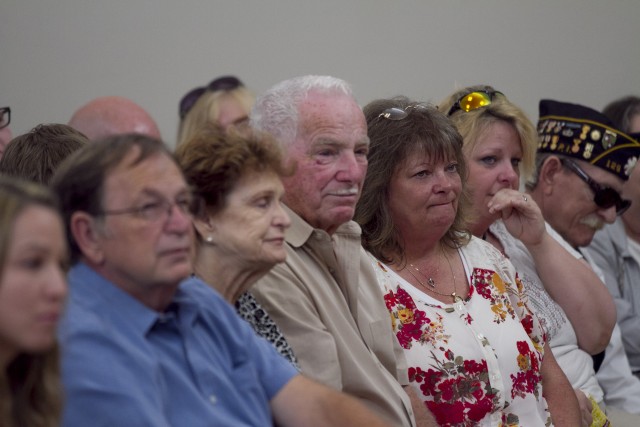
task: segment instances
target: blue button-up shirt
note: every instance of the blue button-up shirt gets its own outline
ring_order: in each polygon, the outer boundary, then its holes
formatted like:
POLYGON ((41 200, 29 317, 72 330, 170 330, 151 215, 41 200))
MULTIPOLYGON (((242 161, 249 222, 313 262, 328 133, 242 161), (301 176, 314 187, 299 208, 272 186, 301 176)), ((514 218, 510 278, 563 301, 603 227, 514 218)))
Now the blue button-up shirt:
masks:
POLYGON ((70 298, 60 330, 65 394, 64 426, 189 426, 263 426, 272 424, 269 402, 297 372, 268 342, 256 336, 254 332, 216 292, 194 277, 181 284, 169 309, 162 314, 152 310, 115 286, 81 262, 69 274, 70 298))

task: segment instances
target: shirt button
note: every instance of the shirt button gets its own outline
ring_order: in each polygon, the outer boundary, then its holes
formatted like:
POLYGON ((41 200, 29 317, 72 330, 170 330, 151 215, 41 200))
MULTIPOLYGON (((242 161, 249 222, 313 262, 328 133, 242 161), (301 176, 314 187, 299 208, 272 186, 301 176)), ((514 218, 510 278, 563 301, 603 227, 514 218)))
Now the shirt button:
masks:
POLYGON ((215 405, 217 403, 217 399, 215 395, 211 395, 210 397, 209 395, 209 399, 211 403, 211 404, 215 405))
POLYGON ((484 339, 484 335, 481 333, 480 332, 477 336, 477 338, 481 340, 484 339))

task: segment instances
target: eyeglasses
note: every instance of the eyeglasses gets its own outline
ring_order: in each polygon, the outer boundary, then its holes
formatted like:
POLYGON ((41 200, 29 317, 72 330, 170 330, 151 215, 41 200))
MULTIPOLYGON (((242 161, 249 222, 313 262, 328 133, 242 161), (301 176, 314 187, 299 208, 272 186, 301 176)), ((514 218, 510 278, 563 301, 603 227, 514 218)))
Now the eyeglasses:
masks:
POLYGON ((466 94, 457 100, 448 111, 447 116, 450 116, 458 110, 466 112, 472 111, 489 105, 492 103, 494 96, 498 94, 503 96, 505 95, 498 91, 480 90, 466 94))
POLYGON ((426 110, 427 106, 423 104, 416 104, 407 106, 403 109, 398 107, 394 107, 388 108, 377 116, 388 120, 397 121, 402 120, 408 116, 411 110, 426 110))
POLYGON ((587 183, 594 194, 594 202, 599 208, 607 209, 615 206, 617 216, 622 214, 631 206, 631 201, 626 199, 622 199, 619 193, 611 187, 601 185, 596 182, 573 161, 566 159, 561 159, 562 164, 573 172, 580 178, 587 183))
POLYGON ((11 119, 11 111, 10 107, 4 107, 0 108, 0 129, 7 127, 10 123, 11 119))
POLYGON ((98 215, 120 215, 129 214, 147 221, 152 222, 165 221, 173 215, 173 207, 176 206, 181 213, 189 217, 193 217, 199 209, 199 199, 189 195, 172 202, 162 198, 142 204, 141 206, 115 210, 105 210, 98 212, 98 215))
POLYGON ((224 76, 215 79, 206 86, 200 87, 193 89, 183 96, 179 104, 179 115, 182 120, 187 113, 188 113, 199 98, 207 91, 213 92, 220 91, 229 91, 244 86, 240 80, 234 76, 224 76))

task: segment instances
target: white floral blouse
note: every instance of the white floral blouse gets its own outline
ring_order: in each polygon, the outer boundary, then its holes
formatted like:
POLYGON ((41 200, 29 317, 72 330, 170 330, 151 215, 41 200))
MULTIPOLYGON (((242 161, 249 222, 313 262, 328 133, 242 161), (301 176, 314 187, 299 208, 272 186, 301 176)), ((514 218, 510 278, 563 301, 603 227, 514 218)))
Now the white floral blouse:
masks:
POLYGON ((408 361, 410 381, 441 426, 552 426, 546 401, 543 397, 540 370, 546 338, 538 320, 527 307, 520 282, 511 263, 491 245, 473 237, 470 243, 459 250, 469 282, 468 299, 451 304, 442 303, 416 288, 388 267, 371 256, 398 341, 404 349, 408 361))

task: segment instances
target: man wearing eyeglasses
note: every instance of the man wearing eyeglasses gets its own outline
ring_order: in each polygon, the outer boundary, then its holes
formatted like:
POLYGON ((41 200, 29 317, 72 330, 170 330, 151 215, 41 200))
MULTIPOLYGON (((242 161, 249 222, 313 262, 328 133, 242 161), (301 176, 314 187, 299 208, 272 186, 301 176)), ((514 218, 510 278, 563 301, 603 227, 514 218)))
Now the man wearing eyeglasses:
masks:
POLYGON ((259 338, 224 299, 204 283, 195 279, 180 283, 191 273, 192 217, 196 205, 179 168, 161 141, 144 136, 128 134, 88 144, 69 158, 56 173, 51 186, 60 194, 74 264, 69 274, 70 298, 60 332, 65 403, 63 426, 176 427, 298 425, 354 425, 387 426, 356 400, 305 378, 265 340, 259 338))
POLYGON ((11 111, 10 107, 2 107, 0 110, 0 159, 4 152, 7 145, 12 139, 12 133, 9 127, 10 122, 11 118, 11 111))
POLYGON ((352 219, 367 170, 368 139, 365 118, 346 82, 330 76, 304 76, 281 82, 260 96, 251 115, 251 126, 274 135, 283 147, 286 161, 295 166, 295 174, 283 179, 285 190, 283 201, 293 225, 286 231, 287 261, 276 266, 253 288, 252 292, 281 329, 294 349, 303 373, 327 385, 356 397, 397 426, 436 425, 423 403, 416 398, 412 407, 406 361, 393 332, 382 294, 377 284, 375 274, 361 245, 361 229, 352 219))
MULTIPOLYGON (((620 197, 623 183, 627 181, 640 154, 640 144, 619 130, 605 116, 585 106, 543 99, 540 103, 540 116, 538 124, 539 143, 536 161, 537 167, 536 175, 527 185, 527 190, 540 208, 547 223, 568 243, 567 249, 577 257, 584 257, 603 281, 601 271, 588 253, 581 249, 590 244, 596 232, 612 222, 629 208, 631 202, 620 197)), ((629 363, 623 348, 620 329, 616 324, 603 358, 596 359, 597 380, 604 391, 609 414, 613 425, 639 425, 640 417, 626 413, 640 413, 640 381, 631 374, 629 363)))

